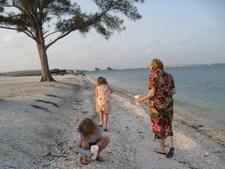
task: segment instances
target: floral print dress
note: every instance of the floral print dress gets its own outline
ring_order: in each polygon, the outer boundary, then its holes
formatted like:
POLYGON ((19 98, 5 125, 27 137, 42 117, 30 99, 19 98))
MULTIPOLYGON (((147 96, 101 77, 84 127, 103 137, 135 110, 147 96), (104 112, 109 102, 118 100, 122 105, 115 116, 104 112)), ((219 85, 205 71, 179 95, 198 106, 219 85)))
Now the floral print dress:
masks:
POLYGON ((165 138, 169 136, 173 136, 172 126, 173 110, 173 99, 171 91, 175 88, 174 80, 172 76, 161 69, 158 69, 155 73, 151 74, 149 78, 149 90, 153 88, 157 89, 156 90, 154 97, 153 97, 149 100, 150 114, 152 124, 152 128, 155 134, 155 139, 161 139, 165 138))
POLYGON ((108 86, 109 85, 102 84, 96 87, 96 111, 99 112, 104 111, 102 112, 109 114, 107 113, 111 113, 112 106, 111 108, 110 94, 111 92, 108 86))

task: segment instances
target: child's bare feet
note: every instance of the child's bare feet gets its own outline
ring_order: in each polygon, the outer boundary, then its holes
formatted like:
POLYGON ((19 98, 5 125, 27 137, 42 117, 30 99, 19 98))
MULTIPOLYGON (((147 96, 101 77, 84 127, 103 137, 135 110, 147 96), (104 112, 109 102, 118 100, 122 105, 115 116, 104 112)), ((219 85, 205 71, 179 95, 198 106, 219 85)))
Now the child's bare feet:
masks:
POLYGON ((81 156, 80 160, 81 164, 86 165, 88 165, 88 161, 87 157, 83 156, 81 156))
POLYGON ((105 160, 103 157, 99 156, 95 159, 100 162, 106 161, 105 160))

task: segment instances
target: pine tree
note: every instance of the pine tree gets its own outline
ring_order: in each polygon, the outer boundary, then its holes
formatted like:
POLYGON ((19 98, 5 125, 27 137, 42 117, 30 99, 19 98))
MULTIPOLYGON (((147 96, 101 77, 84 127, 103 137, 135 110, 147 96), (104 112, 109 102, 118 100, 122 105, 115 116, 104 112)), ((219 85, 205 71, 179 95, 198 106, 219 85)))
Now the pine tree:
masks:
POLYGON ((0 28, 14 30, 25 33, 29 37, 33 39, 36 43, 40 59, 42 72, 41 81, 55 81, 51 75, 49 68, 47 53, 47 49, 58 41, 74 31, 78 31, 82 34, 87 34, 91 29, 95 29, 98 33, 102 35, 107 39, 112 35, 115 30, 119 32, 125 30, 123 23, 124 21, 118 15, 122 16, 121 14, 134 21, 139 20, 142 16, 138 13, 137 8, 134 4, 140 3, 144 3, 144 0, 92 0, 98 7, 99 11, 91 13, 83 12, 77 2, 72 1, 73 3, 69 0, 0 0, 0 28), (54 37, 54 39, 46 43, 48 37, 54 37))

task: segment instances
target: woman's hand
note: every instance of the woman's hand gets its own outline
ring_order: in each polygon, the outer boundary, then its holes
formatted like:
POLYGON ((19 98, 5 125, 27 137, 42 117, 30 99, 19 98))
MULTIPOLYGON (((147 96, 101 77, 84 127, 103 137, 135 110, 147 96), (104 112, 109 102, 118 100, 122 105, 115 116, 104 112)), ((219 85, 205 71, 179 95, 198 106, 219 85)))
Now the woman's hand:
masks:
POLYGON ((149 90, 148 94, 143 97, 137 98, 135 98, 135 101, 138 103, 142 102, 153 97, 155 94, 156 89, 154 88, 153 88, 149 90))

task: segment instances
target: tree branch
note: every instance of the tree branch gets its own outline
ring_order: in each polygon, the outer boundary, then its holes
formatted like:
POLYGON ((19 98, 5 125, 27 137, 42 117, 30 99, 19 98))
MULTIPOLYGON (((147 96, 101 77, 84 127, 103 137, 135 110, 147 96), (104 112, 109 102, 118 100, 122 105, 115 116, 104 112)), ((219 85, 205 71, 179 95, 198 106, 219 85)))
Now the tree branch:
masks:
POLYGON ((53 32, 52 32, 46 35, 44 38, 46 38, 51 35, 57 33, 61 32, 59 31, 55 31, 53 32))
POLYGON ((46 46, 46 50, 52 45, 58 41, 59 40, 71 33, 71 32, 75 30, 73 29, 72 29, 67 32, 68 33, 63 34, 51 42, 47 45, 46 46))
POLYGON ((25 33, 25 34, 31 38, 36 41, 36 38, 32 35, 34 34, 29 34, 28 32, 19 30, 20 29, 10 27, 0 26, 0 28, 11 30, 15 30, 16 31, 25 33))
POLYGON ((91 22, 87 25, 89 26, 93 24, 94 24, 99 21, 99 19, 103 16, 113 7, 120 1, 118 0, 110 6, 100 13, 101 14, 97 16, 93 21, 94 22, 91 22))
MULTIPOLYGON (((103 16, 113 7, 119 2, 119 0, 117 1, 103 11, 102 12, 101 14, 96 17, 93 21, 87 24, 87 27, 94 24, 103 16)), ((68 33, 63 34, 51 42, 47 45, 46 44, 46 49, 48 48, 59 40, 71 33, 73 31, 77 29, 72 29, 67 32, 68 33)), ((47 35, 46 37, 51 35, 52 34, 57 33, 57 31, 53 32, 52 33, 47 35)))

